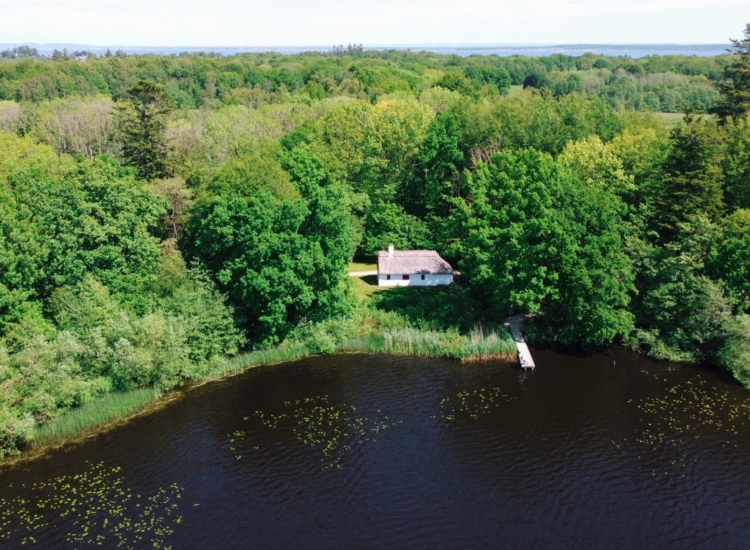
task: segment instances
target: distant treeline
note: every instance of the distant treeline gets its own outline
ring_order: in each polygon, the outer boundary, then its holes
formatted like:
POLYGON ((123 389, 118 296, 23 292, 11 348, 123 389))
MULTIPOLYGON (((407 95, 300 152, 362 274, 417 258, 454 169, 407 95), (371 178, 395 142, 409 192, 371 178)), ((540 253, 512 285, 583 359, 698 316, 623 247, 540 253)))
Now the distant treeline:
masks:
POLYGON ((98 58, 85 52, 58 52, 49 59, 40 59, 34 48, 22 47, 2 52, 0 57, 11 61, 0 63, 0 99, 24 102, 37 102, 75 95, 82 96, 102 94, 118 99, 138 80, 150 80, 161 84, 180 108, 226 105, 257 106, 261 104, 320 99, 333 96, 347 96, 374 102, 386 95, 397 94, 417 97, 429 88, 440 87, 475 98, 508 93, 511 86, 543 88, 557 96, 578 92, 603 96, 614 107, 670 112, 686 110, 706 111, 719 99, 712 82, 718 81, 733 58, 729 55, 710 57, 668 55, 639 58, 610 57, 589 53, 579 56, 555 55, 544 57, 461 56, 396 50, 382 51, 365 51, 357 44, 335 47, 328 53, 311 52, 295 55, 272 53, 249 53, 227 57, 205 54, 185 54, 177 56, 136 55, 128 56, 123 52, 110 53, 98 58))
POLYGON ((39 57, 39 53, 37 49, 27 46, 20 46, 0 52, 0 58, 5 59, 30 58, 28 57, 39 57))
POLYGON ((326 354, 355 339, 397 334, 453 357, 495 353, 475 324, 492 325, 512 311, 539 314, 527 328, 529 338, 573 346, 623 345, 658 358, 722 365, 750 388, 750 24, 731 57, 626 59, 558 56, 542 59, 445 56, 404 52, 359 52, 355 46, 326 54, 156 57, 150 56, 1 61, 0 82, 8 100, 0 101, 0 459, 33 440, 37 427, 109 393, 151 388, 161 391, 228 369, 227 359, 243 348, 266 349, 278 345, 326 354), (399 299, 396 293, 363 303, 353 294, 348 267, 354 256, 372 256, 391 243, 400 249, 435 249, 462 273, 455 286, 399 299), (702 87, 718 95, 709 117, 689 113, 670 130, 648 110, 650 94, 676 105, 702 87), (441 331, 445 334, 416 339, 413 329, 441 331), (713 90, 714 68, 731 60, 713 90), (627 108, 640 97, 644 111, 627 108))

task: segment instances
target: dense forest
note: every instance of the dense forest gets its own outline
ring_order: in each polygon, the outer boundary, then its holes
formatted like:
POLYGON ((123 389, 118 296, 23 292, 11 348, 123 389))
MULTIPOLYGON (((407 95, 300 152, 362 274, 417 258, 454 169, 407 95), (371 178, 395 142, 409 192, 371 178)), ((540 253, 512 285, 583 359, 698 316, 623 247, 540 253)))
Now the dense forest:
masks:
POLYGON ((557 98, 574 92, 603 98, 611 107, 660 112, 707 111, 719 100, 716 86, 733 60, 731 55, 712 57, 665 55, 639 58, 609 57, 588 53, 581 56, 554 55, 546 57, 453 56, 424 52, 400 51, 370 51, 351 46, 347 48, 336 48, 326 54, 313 52, 297 55, 271 53, 224 56, 210 53, 173 56, 138 55, 131 57, 120 51, 99 57, 82 52, 55 51, 51 59, 40 58, 34 48, 22 47, 0 52, 0 59, 14 59, 14 63, 0 63, 0 100, 37 103, 46 100, 104 95, 118 101, 139 79, 159 83, 180 109, 212 108, 234 105, 256 108, 263 105, 313 101, 333 97, 349 97, 374 103, 388 97, 419 97, 423 92, 438 87, 477 99, 510 93, 512 86, 546 90, 557 98))
POLYGON ((478 322, 501 322, 511 310, 538 314, 529 329, 532 339, 572 346, 623 345, 661 359, 719 364, 750 383, 750 24, 729 55, 712 58, 670 56, 635 59, 591 55, 536 58, 461 57, 399 51, 371 52, 360 48, 288 56, 276 54, 90 57, 41 59, 29 50, 6 54, 0 68, 0 454, 14 451, 30 438, 34 428, 98 396, 139 388, 166 390, 202 377, 242 349, 265 349, 291 341, 308 341, 320 353, 352 323, 369 328, 382 323, 465 332, 478 322), (416 293, 409 304, 384 296, 363 304, 354 294, 346 269, 354 257, 370 257, 392 242, 398 248, 431 248, 448 258, 461 272, 455 287, 416 293), (681 123, 667 127, 657 112, 685 111, 681 123))

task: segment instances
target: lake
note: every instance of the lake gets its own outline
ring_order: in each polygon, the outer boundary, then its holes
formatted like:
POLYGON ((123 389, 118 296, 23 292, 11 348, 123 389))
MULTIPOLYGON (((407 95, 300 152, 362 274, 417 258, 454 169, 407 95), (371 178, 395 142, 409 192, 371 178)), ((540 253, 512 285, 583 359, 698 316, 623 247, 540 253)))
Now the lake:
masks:
POLYGON ((577 356, 534 349, 537 371, 526 373, 507 363, 462 364, 440 359, 354 355, 313 358, 280 366, 259 368, 233 378, 192 389, 160 411, 38 459, 0 470, 0 545, 4 548, 118 548, 499 548, 725 548, 750 546, 750 395, 721 372, 649 361, 636 354, 619 351, 577 356))

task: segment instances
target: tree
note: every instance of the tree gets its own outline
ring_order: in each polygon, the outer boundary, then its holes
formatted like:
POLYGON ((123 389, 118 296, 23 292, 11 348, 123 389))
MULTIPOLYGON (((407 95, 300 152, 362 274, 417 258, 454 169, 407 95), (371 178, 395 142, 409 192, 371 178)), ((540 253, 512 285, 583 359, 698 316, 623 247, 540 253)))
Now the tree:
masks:
POLYGON ((495 67, 471 65, 464 70, 465 76, 481 85, 491 84, 496 87, 500 94, 506 95, 510 91, 511 79, 507 70, 501 67, 495 67))
POLYGON ((481 163, 476 172, 465 176, 464 191, 469 200, 459 200, 449 222, 457 228, 452 253, 462 258, 459 265, 467 285, 479 303, 486 304, 492 319, 502 318, 511 304, 531 313, 545 312, 542 322, 545 337, 567 343, 580 342, 603 344, 632 331, 633 320, 628 308, 634 288, 632 266, 622 247, 627 228, 622 219, 625 211, 624 204, 611 192, 583 184, 548 155, 531 150, 495 153, 490 164, 481 163))
POLYGON ((730 212, 736 209, 750 209, 750 119, 746 118, 726 127, 726 151, 722 158, 722 166, 725 177, 725 190, 727 206, 730 212))
POLYGON ((291 199, 298 198, 299 194, 290 181, 289 176, 279 164, 275 150, 266 150, 258 151, 251 155, 246 155, 230 160, 216 173, 207 186, 207 190, 215 195, 235 194, 245 196, 250 196, 261 190, 267 191, 281 199, 291 199))
POLYGON ((7 59, 14 59, 32 57, 38 57, 38 53, 37 49, 27 46, 20 46, 0 52, 0 58, 7 59))
POLYGON ((655 219, 656 225, 663 238, 673 237, 676 233, 678 224, 688 221, 695 216, 702 215, 715 220, 724 209, 722 182, 723 177, 720 162, 723 144, 715 124, 691 114, 686 114, 684 123, 674 129, 670 138, 671 146, 664 164, 664 177, 654 196, 655 219))
POLYGON ((712 279, 723 283, 728 299, 737 311, 744 312, 750 311, 750 210, 737 210, 730 216, 722 220, 709 258, 707 262, 712 279))
POLYGON ((716 253, 713 249, 719 239, 720 234, 715 224, 704 216, 695 216, 688 222, 680 223, 672 240, 663 246, 653 247, 642 263, 639 284, 640 294, 634 308, 639 329, 635 336, 639 344, 649 346, 651 355, 661 359, 684 361, 696 361, 709 357, 721 341, 725 325, 731 316, 731 308, 721 284, 711 279, 712 261, 716 253))
POLYGON ((41 140, 54 147, 59 154, 66 153, 83 156, 90 160, 101 154, 113 154, 117 152, 113 138, 115 122, 112 111, 113 103, 109 98, 98 96, 93 98, 55 99, 38 110, 35 124, 36 134, 41 140))
POLYGON ((373 106, 364 102, 353 102, 334 110, 321 120, 319 126, 320 140, 314 149, 337 177, 345 181, 354 194, 365 193, 368 199, 364 214, 364 234, 360 249, 364 254, 374 254, 390 243, 400 247, 422 246, 427 228, 417 217, 407 214, 398 199, 409 194, 408 188, 412 183, 413 170, 420 147, 426 136, 434 114, 428 107, 413 100, 394 99, 382 101, 373 106))
POLYGON ((5 335, 9 323, 18 321, 23 315, 26 301, 33 295, 33 289, 43 264, 44 246, 36 237, 33 227, 28 222, 29 209, 22 204, 18 204, 14 197, 3 190, 0 193, 0 335, 5 335))
POLYGON ((7 133, 17 133, 21 134, 25 128, 25 110, 21 104, 9 101, 0 101, 0 131, 7 133))
POLYGON ((31 242, 19 243, 19 250, 28 250, 35 245, 39 247, 38 266, 31 281, 27 281, 25 288, 32 290, 37 298, 47 298, 56 287, 75 285, 90 273, 113 291, 134 299, 139 298, 135 292, 145 278, 150 277, 159 259, 159 243, 150 233, 167 210, 166 200, 153 194, 111 161, 98 160, 92 163, 81 160, 72 171, 57 177, 40 177, 40 172, 31 168, 11 175, 10 181, 17 210, 18 224, 29 227, 34 236, 31 242))
POLYGON ((227 294, 251 340, 255 345, 266 346, 280 342, 294 327, 305 321, 320 321, 347 310, 346 268, 352 253, 348 214, 342 190, 335 187, 320 188, 310 200, 281 201, 265 190, 248 197, 234 196, 216 197, 196 204, 185 235, 185 242, 191 256, 204 264, 221 290, 227 294))
POLYGON ((149 180, 168 176, 167 151, 164 134, 166 126, 164 117, 174 109, 173 102, 161 86, 153 82, 140 80, 128 90, 125 97, 117 102, 116 107, 118 122, 118 133, 123 146, 122 153, 126 165, 136 168, 141 178, 149 180))
POLYGON ((165 198, 168 202, 170 211, 167 216, 174 240, 178 239, 184 227, 187 217, 187 212, 192 203, 193 193, 186 185, 184 179, 176 177, 163 180, 159 180, 152 184, 151 189, 155 194, 165 198))
POLYGON ((475 91, 470 80, 459 73, 455 72, 448 72, 435 83, 435 86, 441 87, 449 90, 461 93, 462 95, 469 96, 473 95, 475 91))
POLYGON ((750 315, 741 315, 732 319, 728 324, 727 329, 728 335, 720 350, 718 355, 719 361, 722 365, 733 373, 736 378, 747 387, 750 387, 750 315))
POLYGON ((530 74, 524 79, 522 84, 524 89, 528 88, 532 88, 539 89, 547 87, 550 84, 545 74, 535 72, 535 73, 530 74))
POLYGON ((417 157, 418 162, 415 169, 413 189, 407 189, 404 194, 409 212, 423 216, 430 214, 443 217, 450 212, 451 206, 448 199, 459 195, 461 173, 465 167, 465 157, 460 148, 462 133, 459 121, 452 112, 438 113, 431 125, 417 157))
POLYGON ((581 181, 591 186, 606 190, 622 196, 633 192, 635 187, 632 175, 626 174, 621 160, 611 149, 606 146, 598 136, 592 136, 581 141, 569 143, 558 158, 564 164, 574 171, 581 181))
POLYGON ((719 116, 722 123, 729 119, 736 120, 750 112, 750 22, 744 28, 744 38, 731 40, 733 47, 730 51, 736 56, 733 62, 724 69, 724 80, 717 85, 722 97, 721 101, 710 112, 719 116))

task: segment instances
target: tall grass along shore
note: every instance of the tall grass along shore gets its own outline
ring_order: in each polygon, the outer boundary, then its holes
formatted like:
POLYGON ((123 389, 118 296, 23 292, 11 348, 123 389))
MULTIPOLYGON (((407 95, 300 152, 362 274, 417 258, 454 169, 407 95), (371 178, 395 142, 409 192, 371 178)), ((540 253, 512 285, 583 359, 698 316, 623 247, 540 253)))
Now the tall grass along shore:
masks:
MULTIPOLYGON (((466 335, 452 329, 445 331, 423 330, 407 326, 400 316, 391 312, 368 311, 358 312, 351 318, 334 320, 302 327, 278 347, 253 351, 218 362, 206 376, 193 382, 206 383, 243 372, 251 368, 288 362, 311 356, 341 353, 370 353, 390 355, 408 355, 426 357, 441 357, 467 362, 496 360, 511 361, 516 358, 516 348, 510 335, 504 327, 486 327, 479 325, 466 335)), ((157 408, 162 400, 175 394, 161 392, 155 389, 138 389, 133 391, 112 393, 89 401, 38 427, 19 447, 25 451, 20 458, 66 442, 78 439, 134 416, 157 408)), ((19 459, 19 453, 7 455, 6 459, 19 459)))

